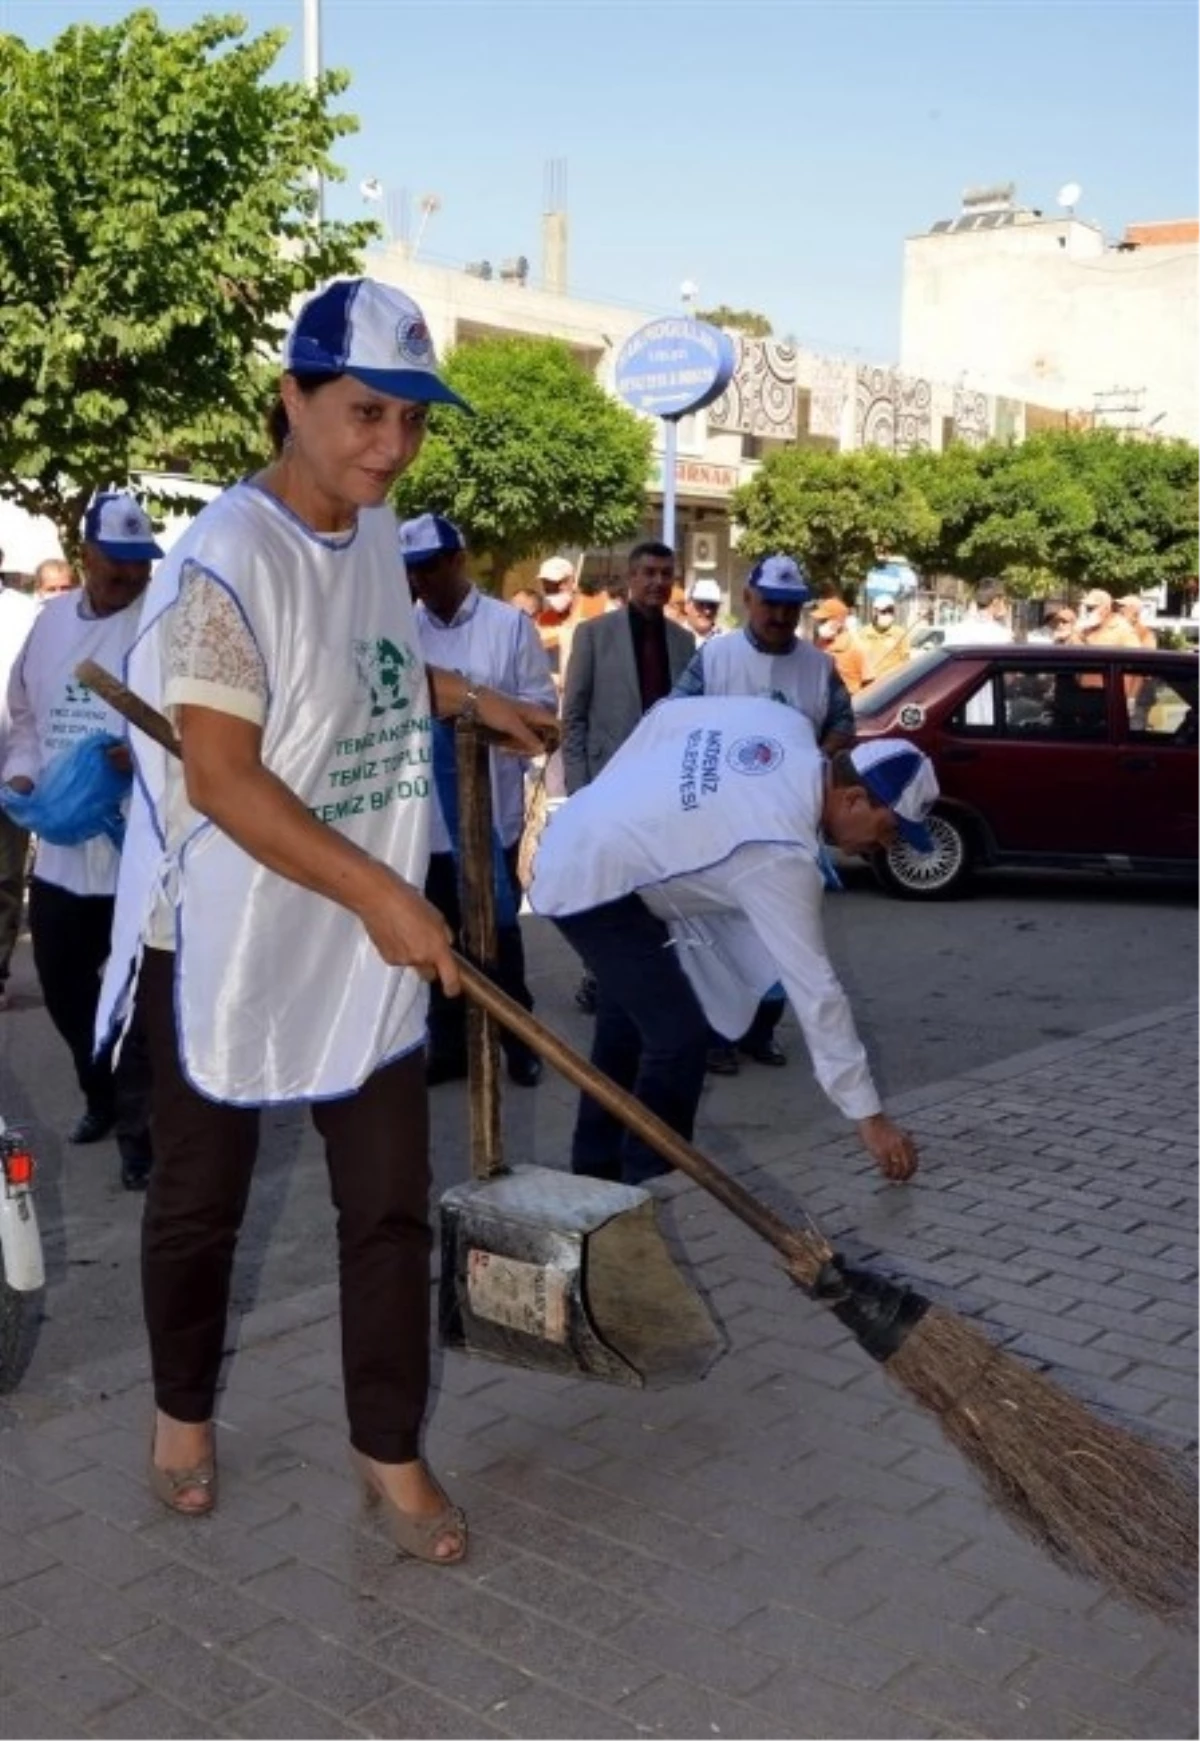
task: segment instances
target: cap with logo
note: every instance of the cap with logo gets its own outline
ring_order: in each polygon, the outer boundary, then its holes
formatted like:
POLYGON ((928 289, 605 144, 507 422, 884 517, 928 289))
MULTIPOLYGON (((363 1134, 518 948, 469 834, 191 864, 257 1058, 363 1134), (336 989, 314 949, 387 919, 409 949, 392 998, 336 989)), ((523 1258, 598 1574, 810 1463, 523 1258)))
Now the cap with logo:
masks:
POLYGON ((400 547, 405 563, 410 567, 429 562, 444 554, 462 552, 465 548, 465 540, 456 525, 445 517, 432 513, 426 513, 402 522, 400 528, 400 547))
POLYGON ((798 563, 790 556, 778 554, 766 557, 757 562, 747 578, 747 585, 755 590, 765 602, 772 603, 803 605, 809 601, 811 594, 806 575, 798 563))
POLYGON ((544 560, 539 568, 537 576, 538 581, 547 582, 558 585, 575 578, 575 568, 573 562, 563 557, 552 557, 544 560))
POLYGON ((929 812, 939 795, 939 787, 930 758, 902 739, 876 739, 859 745, 848 752, 864 785, 875 798, 893 812, 901 838, 918 852, 933 851, 934 841, 926 822, 929 812))
POLYGON ((121 492, 103 492, 94 497, 86 512, 83 533, 84 542, 93 546, 112 561, 138 563, 153 561, 162 557, 163 551, 155 539, 152 524, 144 510, 132 495, 121 492))
POLYGON ((282 368, 298 376, 316 378, 346 374, 384 395, 420 403, 449 403, 469 412, 469 405, 438 376, 434 344, 418 304, 396 287, 368 278, 336 279, 309 298, 300 309, 284 343, 282 368))
POLYGON ((722 601, 722 594, 720 584, 713 578, 701 578, 694 581, 687 596, 693 602, 700 604, 714 604, 719 606, 722 601))

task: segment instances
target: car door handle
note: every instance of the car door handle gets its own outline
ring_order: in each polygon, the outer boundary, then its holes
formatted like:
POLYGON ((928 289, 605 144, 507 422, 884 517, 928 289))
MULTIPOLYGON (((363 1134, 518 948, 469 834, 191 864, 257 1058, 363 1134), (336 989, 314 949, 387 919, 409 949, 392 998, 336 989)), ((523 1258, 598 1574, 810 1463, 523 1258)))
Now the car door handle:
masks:
POLYGON ((957 747, 945 750, 941 758, 944 762, 956 762, 963 763, 977 760, 979 756, 979 749, 966 747, 957 747))
POLYGON ((1158 765, 1155 757, 1148 755, 1123 755, 1118 758, 1119 766, 1129 771, 1139 772, 1152 770, 1158 765))

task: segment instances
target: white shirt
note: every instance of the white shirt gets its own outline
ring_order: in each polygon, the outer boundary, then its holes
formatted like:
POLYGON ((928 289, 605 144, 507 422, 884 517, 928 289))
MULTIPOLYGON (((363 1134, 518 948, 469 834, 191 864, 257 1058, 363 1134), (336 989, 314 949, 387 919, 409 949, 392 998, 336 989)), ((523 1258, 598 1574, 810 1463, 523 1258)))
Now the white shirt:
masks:
POLYGON ((988 614, 974 613, 947 629, 943 641, 944 646, 955 646, 1009 644, 1013 639, 1011 628, 988 614))
MULTIPOLYGON (((557 694, 549 660, 532 619, 516 607, 482 593, 472 586, 449 624, 418 602, 415 613, 421 650, 428 665, 457 672, 475 682, 552 710, 557 707, 557 694)), ((524 764, 518 757, 491 753, 493 822, 503 846, 510 847, 520 838, 524 825, 524 764)), ((431 851, 445 853, 452 847, 439 802, 431 819, 431 851)))
POLYGON ((857 1120, 879 1112, 880 1102, 846 997, 825 951, 822 922, 824 884, 817 858, 825 768, 808 719, 767 699, 701 696, 662 703, 647 714, 595 781, 571 797, 550 821, 539 847, 529 897, 533 911, 553 917, 571 915, 635 892, 667 924, 684 970, 711 1024, 720 1032, 741 1033, 748 1027, 761 996, 781 978, 801 1025, 819 1083, 844 1116, 857 1120))
MULTIPOLYGON (((8 691, 9 731, 2 779, 27 778, 36 784, 45 766, 61 751, 97 731, 125 737, 124 720, 75 678, 75 669, 88 658, 115 674, 123 672, 125 657, 135 638, 141 611, 140 600, 109 616, 92 615, 84 591, 75 591, 47 600, 38 612, 11 673, 8 691)), ((98 836, 77 846, 57 846, 38 841, 34 875, 73 893, 86 896, 111 896, 116 891, 119 855, 107 836, 98 836)))

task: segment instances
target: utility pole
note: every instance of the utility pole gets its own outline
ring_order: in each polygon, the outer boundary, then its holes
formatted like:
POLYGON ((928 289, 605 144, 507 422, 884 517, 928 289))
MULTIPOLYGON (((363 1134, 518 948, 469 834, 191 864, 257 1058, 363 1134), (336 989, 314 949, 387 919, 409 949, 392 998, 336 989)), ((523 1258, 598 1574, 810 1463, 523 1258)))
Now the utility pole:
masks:
MULTIPOLYGON (((318 83, 322 71, 321 50, 321 0, 303 0, 303 70, 305 83, 314 89, 318 83)), ((318 229, 324 224, 324 194, 323 179, 318 170, 314 175, 316 201, 315 220, 318 229)))

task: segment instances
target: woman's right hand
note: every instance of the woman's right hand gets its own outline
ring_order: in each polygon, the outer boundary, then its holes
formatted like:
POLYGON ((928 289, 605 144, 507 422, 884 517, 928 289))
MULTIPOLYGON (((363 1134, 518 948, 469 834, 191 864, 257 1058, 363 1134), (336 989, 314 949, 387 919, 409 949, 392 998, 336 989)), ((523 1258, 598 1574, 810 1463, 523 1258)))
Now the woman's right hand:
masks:
POLYGON ((382 960, 393 966, 413 968, 426 981, 439 980, 447 996, 461 995, 461 980, 452 952, 452 932, 441 914, 423 895, 387 867, 379 863, 368 900, 359 908, 359 916, 382 960))

